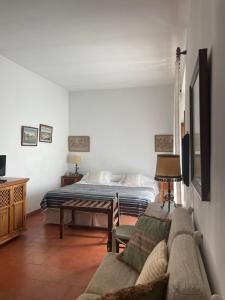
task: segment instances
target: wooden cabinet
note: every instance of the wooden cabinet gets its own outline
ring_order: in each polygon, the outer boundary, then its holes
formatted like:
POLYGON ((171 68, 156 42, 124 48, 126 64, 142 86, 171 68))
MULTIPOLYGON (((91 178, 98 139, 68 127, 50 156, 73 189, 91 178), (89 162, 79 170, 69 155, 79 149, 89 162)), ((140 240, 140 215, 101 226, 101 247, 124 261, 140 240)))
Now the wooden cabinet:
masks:
POLYGON ((65 176, 67 175, 61 177, 61 185, 62 187, 68 185, 75 183, 81 180, 81 179, 83 175, 79 174, 81 175, 76 176, 72 175, 65 176))
POLYGON ((26 182, 30 179, 24 178, 25 179, 11 178, 6 178, 7 181, 3 183, 0 182, 0 244, 1 244, 17 236, 25 229, 26 223, 26 182))

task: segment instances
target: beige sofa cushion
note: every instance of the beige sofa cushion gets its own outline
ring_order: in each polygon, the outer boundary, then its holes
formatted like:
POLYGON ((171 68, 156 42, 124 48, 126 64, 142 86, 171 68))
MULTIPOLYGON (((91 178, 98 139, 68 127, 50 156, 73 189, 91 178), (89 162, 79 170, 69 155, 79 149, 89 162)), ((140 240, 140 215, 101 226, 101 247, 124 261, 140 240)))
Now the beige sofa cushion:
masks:
POLYGON ((81 295, 75 300, 95 300, 100 299, 101 296, 96 294, 91 294, 85 293, 81 295))
POLYGON ((113 253, 108 253, 104 258, 101 264, 92 278, 85 291, 86 293, 103 295, 106 293, 112 293, 120 289, 128 287, 134 285, 139 275, 139 273, 134 270, 121 261, 117 259, 117 254, 113 253))
POLYGON ((147 259, 139 276, 136 282, 136 285, 141 284, 145 284, 156 279, 162 275, 166 273, 167 269, 168 260, 167 257, 167 246, 165 240, 164 240, 160 242, 159 242, 150 254, 147 259))
POLYGON ((168 245, 167 243, 169 253, 170 253, 171 247, 174 239, 177 235, 185 233, 188 234, 193 235, 193 227, 190 215, 187 209, 180 207, 174 210, 172 214, 172 222, 168 239, 168 245))
POLYGON ((167 300, 207 300, 205 292, 204 285, 199 265, 196 248, 196 245, 192 236, 188 234, 182 234, 177 236, 176 236, 173 242, 170 255, 168 269, 168 273, 170 274, 167 292, 167 300))

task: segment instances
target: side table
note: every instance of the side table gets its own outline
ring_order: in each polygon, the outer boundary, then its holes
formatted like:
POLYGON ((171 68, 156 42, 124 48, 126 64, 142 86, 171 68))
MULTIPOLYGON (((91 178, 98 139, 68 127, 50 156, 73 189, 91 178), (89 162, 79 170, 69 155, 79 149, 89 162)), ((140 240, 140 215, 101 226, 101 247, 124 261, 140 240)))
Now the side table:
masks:
POLYGON ((61 187, 65 187, 64 186, 72 184, 78 182, 82 179, 83 175, 79 174, 78 176, 72 175, 67 175, 61 176, 61 187))

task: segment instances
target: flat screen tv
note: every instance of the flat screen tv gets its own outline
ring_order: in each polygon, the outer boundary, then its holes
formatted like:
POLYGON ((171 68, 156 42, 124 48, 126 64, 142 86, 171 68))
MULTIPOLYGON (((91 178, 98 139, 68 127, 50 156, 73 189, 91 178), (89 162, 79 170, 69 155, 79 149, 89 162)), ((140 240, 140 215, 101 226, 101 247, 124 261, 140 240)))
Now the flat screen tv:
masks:
POLYGON ((6 155, 0 155, 0 176, 5 176, 6 168, 6 155))

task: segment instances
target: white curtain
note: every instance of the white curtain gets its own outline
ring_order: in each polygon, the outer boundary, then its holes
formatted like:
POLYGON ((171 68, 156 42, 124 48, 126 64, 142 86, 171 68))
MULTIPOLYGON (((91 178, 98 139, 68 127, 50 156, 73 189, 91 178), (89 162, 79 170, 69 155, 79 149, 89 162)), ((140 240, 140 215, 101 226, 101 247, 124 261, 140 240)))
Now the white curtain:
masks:
MULTIPOLYGON (((180 55, 178 58, 178 55, 175 64, 175 74, 174 95, 174 119, 173 126, 174 144, 174 148, 173 150, 174 154, 180 154, 180 111, 181 91, 181 86, 183 74, 183 68, 184 64, 181 64, 180 59, 180 55)), ((181 204, 181 184, 179 183, 175 183, 174 186, 174 197, 175 203, 181 204)))
POLYGON ((173 126, 174 142, 174 154, 180 154, 180 134, 179 129, 180 131, 179 120, 179 109, 181 84, 180 71, 180 61, 177 57, 177 59, 175 63, 175 76, 174 95, 174 122, 173 126))

